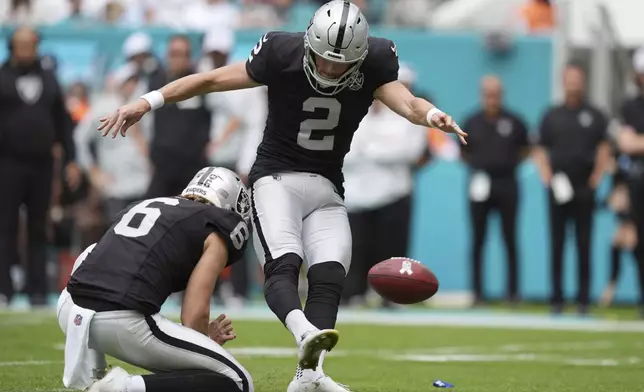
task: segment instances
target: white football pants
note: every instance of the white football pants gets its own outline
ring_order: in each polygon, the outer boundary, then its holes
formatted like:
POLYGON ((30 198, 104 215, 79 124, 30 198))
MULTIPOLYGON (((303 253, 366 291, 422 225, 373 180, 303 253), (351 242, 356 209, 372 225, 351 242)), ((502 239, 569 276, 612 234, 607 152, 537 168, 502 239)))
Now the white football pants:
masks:
POLYGON ((280 173, 279 175, 262 177, 253 184, 251 198, 253 210, 253 244, 258 259, 262 266, 268 261, 274 260, 288 253, 294 253, 301 257, 309 266, 330 261, 341 262, 347 274, 351 261, 351 233, 346 208, 342 199, 331 182, 323 176, 309 173, 280 173))

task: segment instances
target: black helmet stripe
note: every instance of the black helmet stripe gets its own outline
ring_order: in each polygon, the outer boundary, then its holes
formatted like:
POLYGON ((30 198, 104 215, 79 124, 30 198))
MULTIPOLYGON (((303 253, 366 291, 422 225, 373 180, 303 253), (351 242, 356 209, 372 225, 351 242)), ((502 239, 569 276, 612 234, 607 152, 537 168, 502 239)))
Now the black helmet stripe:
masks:
POLYGON ((339 26, 338 33, 334 47, 334 53, 340 53, 342 46, 346 29, 347 21, 350 8, 350 1, 346 0, 344 3, 344 5, 341 17, 341 21, 339 26))
POLYGON ((209 167, 206 171, 199 179, 197 183, 197 185, 203 186, 206 182, 211 173, 214 171, 214 167, 209 167))

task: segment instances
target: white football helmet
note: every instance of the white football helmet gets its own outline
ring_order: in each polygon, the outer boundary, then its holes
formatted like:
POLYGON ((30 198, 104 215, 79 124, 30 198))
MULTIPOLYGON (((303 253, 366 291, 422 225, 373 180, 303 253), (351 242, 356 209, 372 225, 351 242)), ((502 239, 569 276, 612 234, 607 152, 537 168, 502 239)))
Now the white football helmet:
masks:
POLYGON ((369 27, 366 19, 357 6, 346 0, 333 0, 320 7, 315 13, 311 20, 304 37, 304 71, 311 86, 319 93, 325 95, 335 95, 347 86, 357 74, 362 63, 367 56, 368 46, 369 27), (317 69, 315 59, 316 55, 326 60, 350 65, 346 72, 340 77, 332 79, 320 75, 317 69))
POLYGON ((248 221, 250 214, 250 199, 247 191, 240 177, 235 173, 228 169, 220 167, 207 167, 200 170, 194 177, 183 191, 180 196, 195 196, 203 199, 215 206, 233 211, 241 215, 244 220, 248 221))

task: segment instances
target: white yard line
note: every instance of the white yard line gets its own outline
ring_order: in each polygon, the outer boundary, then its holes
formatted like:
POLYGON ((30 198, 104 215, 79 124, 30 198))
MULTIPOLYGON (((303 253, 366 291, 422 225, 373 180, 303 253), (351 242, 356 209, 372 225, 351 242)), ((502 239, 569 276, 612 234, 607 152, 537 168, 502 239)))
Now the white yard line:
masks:
MULTIPOLYGON (((463 312, 428 309, 424 311, 412 310, 375 311, 371 310, 341 309, 338 316, 339 324, 352 324, 430 326, 488 328, 532 330, 556 330, 602 332, 644 332, 644 321, 601 320, 590 318, 581 318, 570 316, 553 317, 546 314, 512 313, 513 314, 488 312, 463 312)), ((257 306, 253 306, 239 310, 233 310, 215 307, 211 308, 213 314, 226 313, 232 320, 263 321, 270 321, 277 322, 276 318, 268 308, 257 306)), ((39 310, 34 313, 17 312, 0 312, 0 327, 16 325, 29 325, 50 319, 54 311, 39 310)), ((163 306, 162 315, 174 318, 179 318, 178 306, 163 306)))
POLYGON ((27 361, 16 361, 0 362, 0 367, 21 366, 36 366, 54 364, 60 364, 65 362, 63 361, 52 361, 34 360, 31 360, 27 361))
MULTIPOLYGON (((350 324, 430 326, 486 328, 531 330, 558 330, 600 332, 644 332, 644 321, 633 321, 603 320, 565 316, 554 317, 546 315, 520 313, 512 314, 450 312, 428 309, 424 312, 414 311, 396 310, 388 312, 378 311, 341 309, 338 315, 338 324, 350 324)), ((213 314, 225 313, 233 320, 262 321, 277 321, 276 317, 268 309, 260 308, 251 308, 238 311, 217 308, 212 310, 213 314)), ((164 315, 175 318, 179 316, 178 311, 165 308, 169 311, 161 311, 164 315)))

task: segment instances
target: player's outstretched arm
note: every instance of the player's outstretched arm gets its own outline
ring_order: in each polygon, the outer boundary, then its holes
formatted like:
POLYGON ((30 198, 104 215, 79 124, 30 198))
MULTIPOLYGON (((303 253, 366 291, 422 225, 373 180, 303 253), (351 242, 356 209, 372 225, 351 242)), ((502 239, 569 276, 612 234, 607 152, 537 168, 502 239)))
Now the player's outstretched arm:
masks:
POLYGON ((222 239, 215 233, 211 233, 204 243, 204 251, 199 261, 193 271, 187 285, 181 311, 181 320, 183 325, 208 336, 210 312, 210 300, 215 287, 216 280, 227 264, 228 257, 228 253, 226 245, 222 239))
POLYGON ((380 86, 375 92, 374 97, 398 114, 414 124, 422 126, 437 128, 447 133, 455 133, 463 144, 467 144, 465 139, 467 135, 450 116, 438 109, 429 102, 421 98, 415 97, 403 84, 398 81, 393 81, 380 86))
POLYGON ((112 137, 116 137, 119 132, 124 137, 128 128, 139 121, 147 112, 159 108, 167 103, 174 103, 208 93, 250 88, 260 86, 248 74, 244 62, 221 67, 211 71, 189 75, 171 82, 160 89, 147 93, 138 100, 121 107, 109 116, 100 119, 101 123, 97 130, 103 131, 103 137, 112 132, 112 137))

